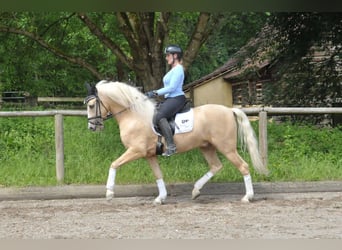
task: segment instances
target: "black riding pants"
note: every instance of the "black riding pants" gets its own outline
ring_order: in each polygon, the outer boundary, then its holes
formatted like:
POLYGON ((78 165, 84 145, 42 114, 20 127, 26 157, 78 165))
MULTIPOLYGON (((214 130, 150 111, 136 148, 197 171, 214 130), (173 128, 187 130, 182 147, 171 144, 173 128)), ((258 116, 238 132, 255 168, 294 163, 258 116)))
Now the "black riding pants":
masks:
POLYGON ((168 119, 175 115, 175 114, 182 109, 186 102, 186 97, 183 95, 182 95, 175 97, 167 98, 160 104, 156 113, 154 116, 154 124, 159 124, 157 123, 161 120, 160 119, 164 118, 168 119))

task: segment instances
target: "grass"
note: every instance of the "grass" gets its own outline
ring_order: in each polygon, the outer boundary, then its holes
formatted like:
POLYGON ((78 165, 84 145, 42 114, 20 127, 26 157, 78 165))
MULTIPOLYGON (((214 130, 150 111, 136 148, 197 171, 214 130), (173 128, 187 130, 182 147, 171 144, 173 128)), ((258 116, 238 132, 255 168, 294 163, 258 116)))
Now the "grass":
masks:
MULTIPOLYGON (((342 180, 342 134, 339 128, 330 128, 320 129, 307 125, 300 124, 296 125, 286 123, 280 124, 268 123, 268 163, 271 174, 267 177, 258 175, 251 167, 253 181, 308 181, 331 180, 342 180)), ((54 134, 54 117, 22 118, 0 118, 0 186, 37 186, 58 185, 56 180, 54 134)), ((108 120, 104 131, 93 133, 87 129, 87 120, 83 117, 64 117, 65 174, 64 184, 105 184, 109 167, 112 161, 121 155, 125 150, 120 140, 118 126, 114 120, 108 120)), ((187 182, 193 183, 208 171, 207 163, 197 149, 189 152, 166 158, 159 157, 159 161, 166 183, 187 182)), ((116 184, 137 184, 156 183, 152 172, 143 158, 120 167, 117 173, 116 184)), ((223 156, 219 155, 224 165, 223 169, 213 177, 212 182, 241 182, 242 178, 240 174, 223 156)), ((241 156, 250 164, 249 154, 240 151, 241 156)), ((253 127, 258 131, 257 122, 253 122, 253 127)))

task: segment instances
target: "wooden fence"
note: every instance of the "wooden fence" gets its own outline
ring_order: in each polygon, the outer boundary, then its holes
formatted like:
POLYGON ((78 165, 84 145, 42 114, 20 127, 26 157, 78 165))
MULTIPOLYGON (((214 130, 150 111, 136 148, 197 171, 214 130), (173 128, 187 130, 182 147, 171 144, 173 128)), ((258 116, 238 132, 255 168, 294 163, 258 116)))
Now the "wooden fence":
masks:
MULTIPOLYGON (((267 120, 269 115, 273 116, 276 115, 297 115, 330 114, 342 114, 342 108, 307 108, 303 107, 299 108, 277 108, 266 107, 262 108, 241 108, 247 115, 259 116, 259 148, 262 159, 265 165, 267 162, 267 147, 267 120)), ((86 116, 88 112, 81 110, 54 110, 52 111, 22 111, 0 112, 0 117, 30 117, 53 116, 55 117, 55 137, 56 159, 56 176, 58 182, 63 182, 64 176, 64 137, 63 120, 63 116, 86 116)))

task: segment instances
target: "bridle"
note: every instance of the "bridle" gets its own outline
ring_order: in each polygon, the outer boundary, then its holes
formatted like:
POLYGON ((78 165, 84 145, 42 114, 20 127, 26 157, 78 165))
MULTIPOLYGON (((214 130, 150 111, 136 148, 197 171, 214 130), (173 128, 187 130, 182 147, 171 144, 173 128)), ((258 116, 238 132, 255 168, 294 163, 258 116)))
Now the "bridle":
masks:
POLYGON ((96 99, 95 110, 96 108, 95 116, 91 117, 88 117, 88 122, 93 125, 98 126, 103 126, 103 122, 113 116, 105 106, 101 100, 97 95, 89 95, 84 99, 84 103, 86 104, 90 101, 94 99, 96 99), (107 113, 107 115, 104 119, 102 116, 101 109, 101 105, 104 107, 107 113))
POLYGON ((85 105, 86 104, 90 101, 94 99, 96 99, 96 109, 95 116, 91 117, 88 118, 88 122, 93 125, 98 126, 102 126, 104 125, 103 122, 124 112, 128 110, 130 108, 125 108, 122 110, 114 114, 111 113, 103 103, 97 94, 87 96, 84 100, 85 105), (101 109, 101 105, 103 106, 106 111, 107 114, 105 118, 102 117, 101 109))

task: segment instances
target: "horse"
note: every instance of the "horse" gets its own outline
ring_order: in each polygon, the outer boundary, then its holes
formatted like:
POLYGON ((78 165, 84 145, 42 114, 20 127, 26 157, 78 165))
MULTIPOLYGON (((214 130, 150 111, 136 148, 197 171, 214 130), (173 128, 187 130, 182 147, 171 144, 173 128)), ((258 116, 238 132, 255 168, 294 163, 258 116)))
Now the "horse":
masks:
MULTIPOLYGON (((167 192, 162 172, 159 165, 156 150, 156 145, 161 139, 153 128, 153 118, 157 106, 155 100, 147 98, 145 94, 135 87, 122 82, 117 82, 101 80, 95 85, 87 84, 88 94, 84 101, 87 106, 88 130, 97 131, 104 129, 104 121, 111 117, 117 121, 120 132, 120 138, 127 151, 111 163, 106 184, 106 198, 109 202, 114 196, 115 178, 117 169, 127 163, 141 158, 145 158, 153 172, 158 189, 159 195, 154 199, 153 204, 164 204, 167 197, 167 192)), ((240 109, 217 104, 206 104, 192 108, 194 126, 190 132, 179 134, 175 134, 174 139, 177 149, 177 153, 185 152, 198 147, 211 169, 195 182, 192 192, 192 199, 199 197, 201 189, 223 166, 217 155, 217 151, 223 154, 240 172, 243 177, 246 192, 240 201, 247 202, 253 200, 254 192, 248 164, 242 159, 237 150, 238 138, 242 144, 249 152, 254 168, 258 173, 268 175, 268 169, 262 161, 258 149, 258 143, 253 129, 245 113, 240 109)))

